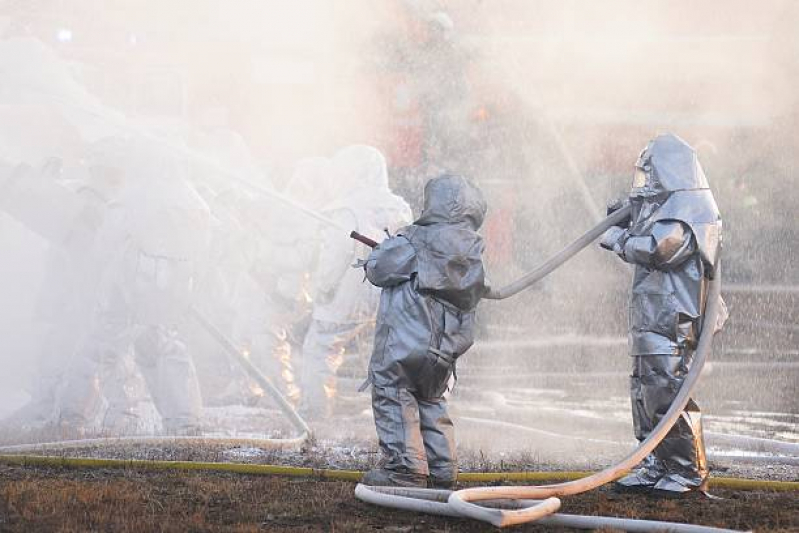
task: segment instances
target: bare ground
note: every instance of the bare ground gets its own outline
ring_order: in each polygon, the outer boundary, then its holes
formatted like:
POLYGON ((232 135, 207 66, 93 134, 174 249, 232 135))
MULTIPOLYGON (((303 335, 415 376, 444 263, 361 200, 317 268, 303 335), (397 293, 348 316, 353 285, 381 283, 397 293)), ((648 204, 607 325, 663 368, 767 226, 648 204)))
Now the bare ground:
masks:
MULTIPOLYGON (((352 483, 321 480, 195 472, 158 472, 116 469, 89 470, 66 468, 0 466, 0 531, 112 531, 116 532, 173 531, 287 532, 306 531, 352 532, 367 531, 406 532, 414 531, 461 532, 495 531, 493 527, 465 520, 432 517, 374 507, 354 499, 352 483)), ((564 500, 563 512, 693 522, 708 525, 760 531, 799 531, 799 500, 795 493, 782 492, 717 490, 723 500, 656 500, 634 495, 619 495, 605 489, 564 500)), ((518 531, 555 531, 532 525, 514 529, 518 531)))

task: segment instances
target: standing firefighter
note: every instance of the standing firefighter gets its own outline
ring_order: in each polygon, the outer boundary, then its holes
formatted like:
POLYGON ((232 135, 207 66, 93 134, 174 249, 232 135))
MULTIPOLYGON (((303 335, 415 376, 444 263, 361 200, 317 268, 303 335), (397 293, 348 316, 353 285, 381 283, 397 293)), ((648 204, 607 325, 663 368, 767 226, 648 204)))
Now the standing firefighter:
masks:
POLYGON ((418 220, 375 248, 365 264, 367 279, 382 290, 374 347, 369 367, 375 423, 384 462, 381 468, 372 470, 363 477, 363 484, 421 486, 450 487, 456 482, 457 464, 453 424, 447 413, 444 395, 458 359, 472 345, 476 305, 487 289, 482 261, 483 241, 477 231, 485 217, 486 203, 480 190, 460 176, 446 175, 428 181, 424 193, 424 210, 418 220))
POLYGON ((205 267, 210 237, 210 213, 208 207, 186 180, 182 163, 166 149, 152 142, 136 140, 131 143, 124 188, 110 209, 93 244, 91 259, 99 267, 91 324, 82 345, 73 358, 60 397, 60 424, 79 433, 94 428, 92 422, 94 407, 103 395, 108 404, 103 428, 117 433, 140 432, 142 421, 125 362, 132 355, 161 419, 163 432, 170 435, 194 434, 200 432, 202 401, 194 363, 186 343, 186 324, 196 293, 193 284, 205 267))
MULTIPOLYGON (((689 370, 699 335, 702 330, 709 281, 714 275, 714 265, 721 246, 721 218, 707 180, 693 148, 675 135, 665 133, 651 141, 639 157, 629 200, 633 207, 630 228, 612 227, 604 234, 601 245, 619 255, 624 261, 636 265, 633 282, 629 319, 629 338, 633 360, 631 383, 631 404, 636 438, 641 441, 647 437, 668 409, 689 370)), ((705 488, 708 474, 699 406, 691 399, 681 416, 666 437, 638 469, 618 482, 620 488, 682 493, 705 488)), ((710 326, 720 328, 727 315, 725 311, 717 324, 710 326)))
MULTIPOLYGON (((312 320, 303 342, 302 353, 303 364, 302 379, 303 393, 302 404, 303 414, 311 420, 323 419, 333 413, 337 394, 337 371, 358 336, 373 324, 374 313, 378 305, 379 291, 363 282, 363 274, 350 267, 361 258, 362 246, 350 240, 335 228, 327 228, 322 234, 316 269, 312 274, 313 296, 312 320)), ((395 231, 412 220, 408 204, 390 190, 385 159, 377 149, 364 145, 354 145, 339 150, 331 160, 331 176, 327 177, 340 192, 338 198, 332 199, 322 210, 323 214, 338 222, 340 227, 354 227, 360 232, 374 235, 384 231, 395 231)))

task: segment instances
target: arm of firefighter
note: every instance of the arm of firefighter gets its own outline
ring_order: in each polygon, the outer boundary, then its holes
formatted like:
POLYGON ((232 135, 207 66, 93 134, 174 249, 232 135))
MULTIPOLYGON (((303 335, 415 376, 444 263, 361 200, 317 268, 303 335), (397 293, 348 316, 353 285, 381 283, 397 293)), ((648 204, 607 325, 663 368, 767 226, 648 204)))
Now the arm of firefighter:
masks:
POLYGON ((656 268, 662 270, 670 270, 676 268, 696 252, 696 243, 691 230, 686 224, 675 220, 666 220, 655 223, 649 236, 630 236, 626 238, 621 246, 620 256, 627 262, 656 268))
POLYGON ((366 278, 373 284, 380 287, 391 287, 410 280, 412 275, 416 270, 416 252, 412 245, 404 236, 398 235, 385 240, 372 251, 365 264, 366 278))

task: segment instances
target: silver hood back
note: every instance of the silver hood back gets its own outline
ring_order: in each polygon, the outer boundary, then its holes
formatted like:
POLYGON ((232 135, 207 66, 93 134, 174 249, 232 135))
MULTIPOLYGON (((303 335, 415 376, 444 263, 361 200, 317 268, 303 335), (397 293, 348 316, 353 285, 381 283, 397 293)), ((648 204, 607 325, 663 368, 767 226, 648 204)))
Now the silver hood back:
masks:
POLYGON ((630 196, 639 196, 648 197, 666 194, 676 191, 710 189, 704 172, 697 158, 695 150, 679 137, 670 133, 658 136, 649 142, 647 146, 640 155, 636 164, 637 169, 643 170, 646 176, 644 187, 634 187, 630 196))
POLYGON ((483 222, 487 211, 487 204, 481 191, 469 181, 459 175, 443 175, 432 179, 426 184, 424 192, 424 209, 418 220, 414 224, 421 226, 427 226, 440 223, 451 224, 467 223, 474 230, 479 229, 483 222))

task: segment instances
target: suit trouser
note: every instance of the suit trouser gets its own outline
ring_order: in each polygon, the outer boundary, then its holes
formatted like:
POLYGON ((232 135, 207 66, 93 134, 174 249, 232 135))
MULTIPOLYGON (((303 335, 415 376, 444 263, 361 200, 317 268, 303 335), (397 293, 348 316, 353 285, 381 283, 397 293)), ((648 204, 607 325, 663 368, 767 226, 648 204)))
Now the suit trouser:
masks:
POLYGON ((135 349, 135 361, 145 380, 153 401, 162 419, 164 430, 170 434, 196 430, 201 414, 202 402, 194 364, 176 329, 163 326, 133 326, 122 316, 103 316, 75 356, 69 371, 60 398, 60 419, 78 426, 92 428, 101 394, 105 396, 112 416, 131 411, 131 403, 126 387, 127 376, 123 368, 124 359, 131 349, 135 349))
POLYGON ((457 460, 453 424, 447 412, 447 401, 443 398, 420 398, 406 388, 372 386, 372 403, 374 416, 380 447, 386 461, 384 468, 392 470, 405 471, 423 476, 431 475, 442 480, 454 480, 457 475, 457 460))
MULTIPOLYGON (((680 388, 689 370, 693 353, 689 352, 681 356, 661 355, 641 355, 632 357, 631 398, 635 436, 640 442, 646 438, 665 414, 680 388)), ((697 404, 691 399, 666 437, 658 446, 653 453, 664 475, 685 487, 699 487, 708 476, 708 472, 701 421, 701 412, 697 404)))

